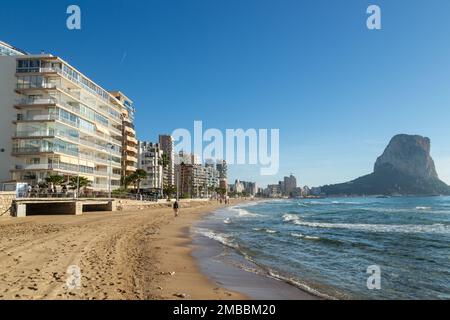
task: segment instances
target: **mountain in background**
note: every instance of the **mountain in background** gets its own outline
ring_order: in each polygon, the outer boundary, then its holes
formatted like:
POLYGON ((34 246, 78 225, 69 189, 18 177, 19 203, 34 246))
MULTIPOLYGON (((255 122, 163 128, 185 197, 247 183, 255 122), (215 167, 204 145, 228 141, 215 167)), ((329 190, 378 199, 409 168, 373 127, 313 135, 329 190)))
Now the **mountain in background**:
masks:
POLYGON ((450 195, 450 187, 440 180, 436 171, 434 162, 430 154, 430 139, 422 136, 401 134, 393 137, 383 154, 378 158, 375 164, 373 173, 346 183, 323 186, 321 191, 328 195, 450 195))

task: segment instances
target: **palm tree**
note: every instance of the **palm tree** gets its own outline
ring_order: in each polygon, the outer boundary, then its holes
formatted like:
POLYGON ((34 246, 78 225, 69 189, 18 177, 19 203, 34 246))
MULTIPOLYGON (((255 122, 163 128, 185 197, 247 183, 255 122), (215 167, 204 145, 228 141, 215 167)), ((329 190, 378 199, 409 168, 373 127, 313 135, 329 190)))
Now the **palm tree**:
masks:
POLYGON ((85 177, 81 176, 77 177, 78 176, 72 176, 74 177, 70 177, 69 182, 71 189, 76 190, 78 185, 77 195, 78 193, 79 195, 80 189, 85 188, 91 186, 91 181, 85 177))
POLYGON ((165 186, 163 191, 165 196, 166 196, 170 199, 171 196, 177 192, 175 191, 177 191, 175 186, 171 185, 167 185, 165 186))
POLYGON ((55 186, 61 185, 62 184, 66 181, 65 177, 60 175, 55 174, 53 175, 49 175, 49 176, 45 178, 46 183, 48 184, 52 184, 55 186))
POLYGON ((137 186, 137 189, 139 192, 140 188, 140 184, 142 180, 146 179, 148 175, 146 171, 142 169, 137 169, 135 173, 132 175, 134 175, 134 179, 137 186))
POLYGON ((167 154, 164 154, 162 155, 162 159, 161 163, 163 167, 163 168, 167 168, 170 162, 170 160, 167 154))
POLYGON ((227 191, 225 188, 219 188, 221 187, 217 188, 216 189, 216 194, 217 192, 220 196, 224 197, 226 195, 227 191))
POLYGON ((122 184, 124 187, 124 189, 128 189, 129 185, 133 183, 134 176, 133 175, 133 174, 126 176, 122 178, 122 184))

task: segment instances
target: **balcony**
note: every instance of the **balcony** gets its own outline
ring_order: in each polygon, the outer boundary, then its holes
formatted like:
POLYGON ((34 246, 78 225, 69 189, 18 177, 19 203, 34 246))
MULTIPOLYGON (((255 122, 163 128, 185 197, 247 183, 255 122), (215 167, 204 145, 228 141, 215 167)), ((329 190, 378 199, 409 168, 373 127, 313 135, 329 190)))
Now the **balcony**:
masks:
POLYGON ((46 130, 28 131, 19 131, 14 134, 14 138, 22 139, 33 138, 60 138, 69 140, 77 145, 86 146, 93 149, 97 151, 101 151, 119 157, 122 155, 120 150, 110 149, 107 145, 103 145, 90 141, 83 139, 81 139, 77 136, 72 135, 69 133, 60 130, 50 129, 46 130))
POLYGON ((134 172, 138 169, 134 166, 127 165, 125 168, 126 172, 134 172))
POLYGON ((128 133, 134 135, 136 134, 135 128, 134 130, 133 128, 129 126, 125 126, 124 128, 126 133, 128 133))
POLYGON ((16 86, 16 90, 19 91, 23 91, 42 90, 54 90, 61 86, 60 85, 55 83, 44 83, 35 85, 23 84, 19 84, 19 82, 16 86))
POLYGON ((65 163, 43 163, 41 164, 32 164, 20 165, 16 165, 14 170, 23 170, 27 171, 42 170, 57 170, 70 172, 74 174, 80 173, 91 174, 95 174, 95 172, 94 168, 92 168, 84 166, 79 166, 71 164, 65 163))
POLYGON ((22 99, 17 102, 15 106, 17 108, 25 107, 30 106, 52 106, 56 105, 56 99, 51 98, 47 98, 33 99, 29 98, 31 99, 22 99))
POLYGON ((137 157, 130 155, 125 155, 125 161, 134 162, 132 163, 137 163, 138 161, 137 157))
MULTIPOLYGON (((23 122, 27 121, 42 122, 51 122, 58 121, 78 129, 82 132, 86 134, 103 140, 109 143, 115 144, 118 147, 122 145, 122 142, 107 135, 107 134, 96 131, 95 132, 89 131, 81 127, 76 121, 72 121, 68 119, 62 117, 57 114, 51 114, 35 115, 29 116, 22 114, 17 114, 17 118, 12 120, 15 122, 23 122)), ((116 151, 113 151, 113 154, 120 155, 120 152, 116 151)), ((65 138, 75 138, 72 136, 65 136, 65 138)))
POLYGON ((138 143, 138 141, 135 137, 127 136, 126 137, 127 142, 131 142, 132 144, 137 145, 138 143))
POLYGON ((132 153, 137 154, 137 148, 134 146, 127 145, 125 148, 125 150, 132 153))
POLYGON ((110 160, 103 158, 97 157, 91 154, 87 154, 79 153, 74 150, 65 149, 54 147, 47 147, 41 146, 43 147, 14 147, 12 153, 14 156, 29 155, 36 155, 44 153, 59 153, 75 157, 78 157, 83 160, 90 160, 94 162, 99 163, 106 165, 113 165, 111 166, 121 167, 121 163, 114 160, 110 160))

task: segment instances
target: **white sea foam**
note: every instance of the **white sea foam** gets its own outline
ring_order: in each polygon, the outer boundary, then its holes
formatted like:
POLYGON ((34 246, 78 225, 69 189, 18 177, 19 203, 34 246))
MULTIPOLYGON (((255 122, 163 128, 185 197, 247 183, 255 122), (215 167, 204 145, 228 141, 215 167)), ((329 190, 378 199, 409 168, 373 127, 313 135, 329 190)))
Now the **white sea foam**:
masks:
POLYGON ((216 241, 222 244, 235 249, 238 249, 239 247, 230 237, 224 234, 213 232, 212 230, 201 228, 195 228, 192 230, 196 233, 208 238, 216 241))
POLYGON ((278 280, 283 281, 312 294, 318 297, 321 297, 328 300, 335 300, 337 299, 333 297, 318 291, 312 288, 306 284, 299 281, 299 280, 292 277, 286 277, 281 275, 275 271, 274 271, 270 269, 268 271, 269 276, 273 278, 278 280))
POLYGON ((300 220, 300 217, 296 215, 292 214, 284 214, 283 216, 283 220, 286 222, 296 221, 300 220))
POLYGON ((371 232, 386 233, 425 233, 446 234, 450 234, 450 226, 442 224, 422 225, 397 225, 375 224, 360 224, 338 223, 329 223, 309 222, 303 221, 299 219, 293 220, 285 220, 293 223, 297 225, 316 228, 328 228, 349 229, 359 231, 371 232))
POLYGON ((226 218, 223 222, 226 224, 227 224, 231 223, 231 219, 230 218, 226 218))
POLYGON ((309 236, 297 233, 291 233, 291 236, 298 238, 300 238, 310 240, 320 240, 320 237, 313 236, 309 236))
POLYGON ((418 206, 414 209, 419 210, 430 210, 433 208, 430 207, 422 206, 418 206))
POLYGON ((265 231, 270 234, 274 234, 278 232, 277 231, 269 229, 266 229, 265 231))
POLYGON ((357 202, 345 201, 332 201, 332 204, 339 205, 356 205, 361 204, 357 202))
POLYGON ((297 205, 301 207, 310 207, 305 203, 298 202, 297 205))
POLYGON ((250 212, 243 208, 239 207, 231 207, 230 210, 234 212, 237 212, 237 215, 240 217, 259 217, 262 215, 250 212))

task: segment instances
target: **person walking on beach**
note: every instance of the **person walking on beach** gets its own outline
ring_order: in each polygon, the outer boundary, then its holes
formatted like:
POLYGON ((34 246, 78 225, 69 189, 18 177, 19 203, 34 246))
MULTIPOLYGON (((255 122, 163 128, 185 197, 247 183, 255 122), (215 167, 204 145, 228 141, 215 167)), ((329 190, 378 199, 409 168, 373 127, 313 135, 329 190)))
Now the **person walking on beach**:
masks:
POLYGON ((178 217, 179 213, 179 205, 178 201, 175 201, 174 206, 173 204, 173 208, 175 216, 176 217, 178 217))

